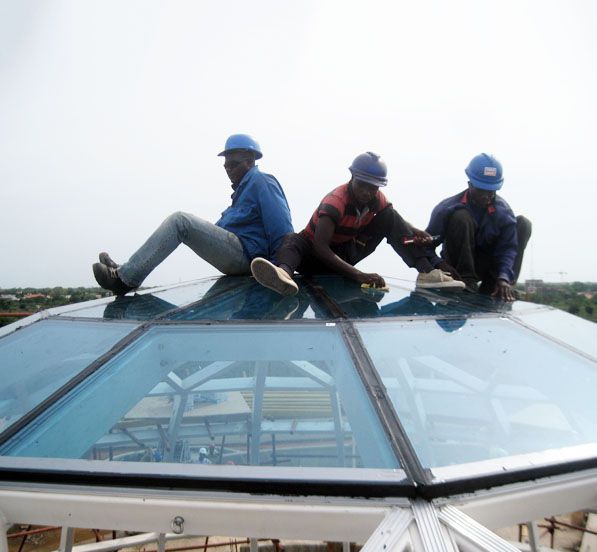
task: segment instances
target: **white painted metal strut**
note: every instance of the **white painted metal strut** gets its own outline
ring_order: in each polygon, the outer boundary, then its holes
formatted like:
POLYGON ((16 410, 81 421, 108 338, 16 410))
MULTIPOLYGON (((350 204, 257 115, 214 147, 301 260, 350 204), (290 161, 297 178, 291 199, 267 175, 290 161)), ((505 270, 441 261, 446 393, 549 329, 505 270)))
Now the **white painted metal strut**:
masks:
POLYGON ((409 527, 414 518, 411 510, 406 508, 396 508, 389 511, 387 515, 380 525, 375 530, 360 552, 378 552, 383 550, 385 552, 400 552, 403 548, 402 543, 409 527))
POLYGON ((403 552, 407 550, 422 552, 518 552, 518 549, 452 506, 446 506, 441 509, 434 503, 418 499, 411 502, 411 508, 392 508, 381 524, 376 528, 362 550, 362 552, 403 552))
POLYGON ((125 548, 130 548, 139 547, 145 544, 154 543, 158 543, 162 535, 166 543, 172 540, 184 538, 184 536, 171 533, 166 534, 152 533, 144 533, 136 535, 79 545, 73 546, 70 552, 113 552, 125 548))
MULTIPOLYGON (((384 499, 365 499, 333 497, 259 495, 190 491, 144 490, 125 488, 102 488, 0 482, 0 552, 8 552, 6 533, 9 524, 20 523, 88 528, 96 527, 153 533, 151 538, 155 540, 157 534, 173 531, 184 536, 213 535, 366 543, 363 552, 456 552, 513 552, 518 550, 485 527, 504 526, 503 519, 513 522, 525 521, 540 504, 542 513, 554 512, 556 503, 570 511, 595 506, 597 495, 595 470, 471 494, 428 502, 421 499, 410 501, 404 498, 384 499)), ((72 548, 73 552, 107 552, 91 544, 89 549, 72 548)))
POLYGON ((442 508, 440 512, 439 517, 443 524, 450 528, 460 549, 464 551, 516 552, 519 552, 517 548, 512 545, 456 508, 448 505, 442 508))
POLYGON ((70 527, 62 527, 59 548, 59 552, 71 552, 73 548, 74 538, 74 528, 70 527))
POLYGON ((0 509, 0 552, 8 552, 8 546, 7 531, 10 526, 10 523, 4 514, 0 509))
POLYGON ((439 518, 439 509, 431 503, 425 500, 417 499, 412 502, 412 507, 419 535, 425 552, 458 552, 457 548, 452 540, 450 534, 441 526, 439 518))
POLYGON ((365 542, 383 520, 388 508, 380 505, 363 506, 363 501, 319 500, 317 504, 281 497, 265 499, 259 497, 249 498, 195 497, 191 496, 157 497, 128 494, 103 494, 82 491, 72 492, 13 490, 0 489, 0 511, 4 512, 7 523, 26 523, 67 527, 93 528, 99 526, 117 530, 166 533, 172 530, 172 522, 178 516, 184 519, 184 535, 225 535, 242 537, 317 540, 365 542))

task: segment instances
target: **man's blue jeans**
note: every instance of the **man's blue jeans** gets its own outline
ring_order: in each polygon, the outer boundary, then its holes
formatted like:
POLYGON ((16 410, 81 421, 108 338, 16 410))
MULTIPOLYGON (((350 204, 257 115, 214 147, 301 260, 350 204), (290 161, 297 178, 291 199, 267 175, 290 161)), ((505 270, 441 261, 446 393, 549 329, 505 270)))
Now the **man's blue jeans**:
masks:
POLYGON ((166 218, 163 222, 142 246, 131 257, 128 261, 119 267, 118 273, 122 281, 130 287, 138 287, 150 273, 154 269, 182 243, 188 246, 198 255, 226 275, 250 274, 250 263, 245 254, 239 238, 234 234, 211 223, 191 214, 182 212, 176 212, 166 218))

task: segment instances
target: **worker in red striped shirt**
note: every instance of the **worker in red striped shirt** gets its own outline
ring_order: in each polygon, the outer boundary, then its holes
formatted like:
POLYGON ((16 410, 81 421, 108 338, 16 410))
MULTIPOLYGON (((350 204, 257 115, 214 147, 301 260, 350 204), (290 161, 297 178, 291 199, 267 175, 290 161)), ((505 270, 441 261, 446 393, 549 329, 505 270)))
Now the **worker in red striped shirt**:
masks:
POLYGON ((325 196, 313 214, 306 227, 299 233, 288 234, 276 255, 277 265, 261 257, 253 259, 250 270, 259 283, 283 295, 294 295, 299 289, 293 279, 294 271, 304 274, 338 273, 360 283, 375 287, 385 287, 384 279, 378 273, 364 273, 353 266, 372 253, 384 237, 409 267, 413 267, 418 271, 417 288, 464 288, 464 283, 450 276, 451 267, 442 259, 436 267, 431 263, 429 250, 424 247, 432 244, 432 237, 426 232, 416 228, 404 220, 379 189, 387 184, 387 166, 380 156, 369 151, 356 157, 349 169, 352 175, 349 182, 338 187, 325 196))

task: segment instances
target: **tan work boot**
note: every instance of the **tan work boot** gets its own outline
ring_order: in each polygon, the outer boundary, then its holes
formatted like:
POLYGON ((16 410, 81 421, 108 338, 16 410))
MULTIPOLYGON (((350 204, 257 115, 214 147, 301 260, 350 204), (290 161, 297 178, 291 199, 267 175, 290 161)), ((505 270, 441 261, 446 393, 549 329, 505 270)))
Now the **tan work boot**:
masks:
POLYGON ((434 269, 427 273, 419 273, 416 282, 416 288, 429 288, 433 289, 442 288, 452 288, 465 289, 465 283, 459 280, 455 280, 447 273, 439 269, 434 269))

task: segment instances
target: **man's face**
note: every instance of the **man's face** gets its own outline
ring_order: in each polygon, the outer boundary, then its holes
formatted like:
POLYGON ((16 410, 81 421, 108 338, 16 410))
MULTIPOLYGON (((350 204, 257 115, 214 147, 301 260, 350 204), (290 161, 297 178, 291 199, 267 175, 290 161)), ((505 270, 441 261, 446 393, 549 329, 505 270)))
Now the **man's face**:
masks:
POLYGON ((483 208, 487 207, 494 202, 496 193, 495 191, 485 190, 476 188, 469 182, 469 195, 471 202, 475 205, 483 208))
POLYGON ((362 207, 366 205, 372 201, 376 195, 378 191, 378 187, 372 184, 353 178, 351 179, 352 186, 352 191, 355 198, 359 206, 362 207))
POLYGON ((230 180, 234 186, 238 185, 244 176, 254 165, 254 161, 252 156, 249 152, 241 150, 234 150, 224 155, 225 160, 223 165, 230 180))

